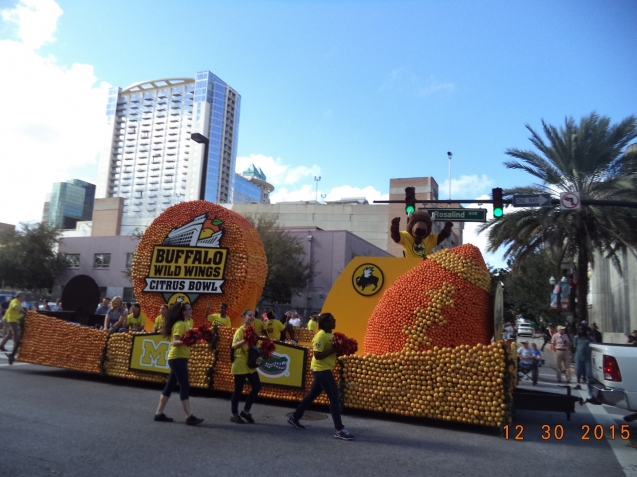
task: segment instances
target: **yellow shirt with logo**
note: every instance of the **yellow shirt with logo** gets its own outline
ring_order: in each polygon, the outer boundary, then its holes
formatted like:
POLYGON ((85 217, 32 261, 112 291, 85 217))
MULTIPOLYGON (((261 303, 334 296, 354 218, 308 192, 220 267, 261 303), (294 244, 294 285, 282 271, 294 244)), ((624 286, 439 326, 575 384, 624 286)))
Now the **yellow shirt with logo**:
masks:
POLYGON ((154 330, 157 331, 161 331, 162 327, 163 329, 164 321, 163 317, 160 313, 155 319, 154 324, 154 330))
POLYGON ((402 245, 406 258, 424 258, 431 253, 433 249, 437 246, 438 234, 432 233, 423 240, 420 245, 416 245, 412 236, 406 231, 400 231, 400 239, 398 243, 402 245))
POLYGON ((231 325, 231 321, 229 317, 223 317, 218 313, 214 314, 210 314, 207 318, 209 322, 210 320, 211 325, 217 324, 222 326, 226 326, 230 327, 231 325))
POLYGON ((143 329, 145 324, 146 316, 143 312, 140 312, 140 313, 136 319, 133 314, 129 314, 127 317, 127 322, 129 330, 130 329, 134 327, 140 327, 143 329))
POLYGON ((257 318, 255 318, 253 325, 255 329, 256 334, 259 336, 263 335, 265 325, 263 321, 257 318))
POLYGON ((285 325, 281 321, 274 319, 276 320, 269 320, 264 324, 266 333, 270 339, 281 340, 282 331, 285 330, 285 325))
POLYGON ((311 320, 309 320, 307 326, 308 330, 312 331, 316 333, 317 329, 318 329, 318 325, 317 321, 311 320))
POLYGON ((189 358, 191 351, 189 347, 183 345, 179 346, 175 346, 172 342, 174 336, 184 337, 183 336, 187 330, 186 326, 186 322, 182 321, 177 321, 173 326, 171 334, 171 343, 169 352, 168 356, 168 360, 182 358, 189 358))
POLYGON ((17 298, 11 301, 7 310, 4 317, 5 321, 10 322, 20 322, 21 312, 15 309, 17 307, 19 308, 23 306, 17 298))
MULTIPOLYGON (((231 373, 232 375, 250 374, 256 372, 256 368, 248 368, 248 348, 247 344, 243 344, 241 347, 234 349, 234 362, 232 362, 231 373)), ((233 345, 243 340, 245 326, 240 326, 235 333, 232 341, 233 345)))
MULTIPOLYGON (((313 352, 318 352, 331 351, 333 347, 332 341, 333 337, 333 333, 327 333, 323 330, 320 330, 314 337, 312 342, 313 344, 313 352)), ((311 370, 316 371, 321 371, 332 370, 335 364, 336 358, 336 353, 334 353, 321 360, 317 359, 313 356, 311 364, 311 370)))

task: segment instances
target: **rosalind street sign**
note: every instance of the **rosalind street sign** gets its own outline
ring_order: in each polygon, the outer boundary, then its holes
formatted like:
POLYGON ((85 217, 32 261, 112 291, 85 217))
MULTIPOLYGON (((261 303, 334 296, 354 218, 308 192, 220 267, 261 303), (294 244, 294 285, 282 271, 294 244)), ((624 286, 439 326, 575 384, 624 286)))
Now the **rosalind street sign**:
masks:
POLYGON ((473 222, 486 222, 487 210, 485 209, 474 209, 462 208, 456 209, 434 208, 428 208, 419 210, 425 210, 431 216, 433 220, 442 221, 473 222))

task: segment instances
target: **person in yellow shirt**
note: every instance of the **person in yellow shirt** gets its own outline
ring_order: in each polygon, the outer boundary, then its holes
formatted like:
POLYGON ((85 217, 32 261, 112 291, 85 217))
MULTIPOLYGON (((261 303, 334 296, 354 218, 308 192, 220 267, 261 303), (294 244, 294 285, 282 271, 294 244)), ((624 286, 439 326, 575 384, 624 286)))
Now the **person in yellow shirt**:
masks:
POLYGON ((300 430, 304 430, 305 426, 301 425, 300 421, 305 411, 324 390, 330 400, 330 410, 336 431, 333 437, 344 440, 354 440, 354 436, 345 429, 341 420, 338 387, 332 371, 336 360, 336 350, 332 343, 333 336, 332 331, 336 325, 336 321, 332 313, 324 313, 319 316, 318 321, 319 332, 313 338, 313 356, 311 364, 311 370, 314 377, 310 390, 292 415, 288 419, 288 423, 300 430))
POLYGON ((4 316, 5 326, 11 330, 10 334, 5 328, 5 334, 0 344, 0 350, 7 351, 4 346, 11 336, 13 340, 13 348, 11 352, 6 354, 10 365, 12 365, 21 343, 21 338, 26 312, 22 304, 24 300, 24 293, 17 293, 16 297, 11 301, 7 310, 4 316))
POLYGON ((206 308, 206 315, 212 326, 216 323, 221 326, 226 326, 231 327, 231 321, 229 316, 227 316, 227 308, 228 308, 226 303, 221 303, 219 307, 219 313, 209 314, 211 306, 209 302, 206 308))
POLYGON ((188 360, 190 356, 190 348, 182 343, 182 339, 187 330, 185 322, 192 317, 192 306, 188 303, 179 302, 170 307, 167 318, 161 331, 164 337, 172 339, 168 355, 168 364, 171 370, 166 384, 161 394, 159 404, 153 420, 163 422, 172 422, 173 420, 164 414, 165 407, 175 386, 179 384, 181 404, 186 415, 186 424, 195 426, 201 423, 203 419, 196 418, 191 412, 189 401, 189 389, 188 360))
POLYGON ((418 211, 413 214, 408 220, 407 225, 407 230, 403 231, 399 230, 400 224, 400 218, 396 217, 391 221, 390 232, 392 239, 395 243, 403 245, 403 253, 406 258, 426 258, 432 251, 437 246, 450 236, 453 225, 452 221, 447 221, 443 230, 438 234, 431 233, 432 229, 432 222, 431 218, 426 212, 418 211))
POLYGON ((232 363, 231 372, 234 377, 234 391, 231 397, 231 416, 230 421, 234 423, 243 424, 247 421, 249 423, 255 422, 251 415, 250 411, 261 387, 259 376, 256 368, 250 368, 248 365, 248 346, 245 339, 243 338, 246 327, 252 326, 255 321, 254 310, 248 309, 242 313, 243 325, 235 332, 232 343, 232 348, 234 352, 234 359, 232 363), (239 415, 238 410, 238 406, 246 380, 248 380, 251 386, 251 391, 248 395, 246 401, 243 411, 239 415))
POLYGON ((163 327, 165 320, 167 317, 169 308, 167 304, 163 304, 160 308, 160 314, 155 318, 153 330, 155 332, 160 332, 163 327))
POLYGON ((267 315, 268 319, 264 324, 265 331, 268 337, 271 339, 279 341, 284 341, 286 336, 285 332, 289 333, 290 337, 293 342, 295 341, 294 329, 291 325, 287 323, 285 324, 280 321, 276 319, 276 315, 273 311, 269 311, 267 315))
POLYGON ((311 315, 310 319, 307 324, 307 329, 316 333, 318 326, 317 319, 318 315, 315 313, 311 315))
POLYGON ((132 313, 127 316, 127 326, 130 331, 139 332, 144 331, 146 316, 141 310, 141 305, 138 303, 134 303, 131 308, 132 313))

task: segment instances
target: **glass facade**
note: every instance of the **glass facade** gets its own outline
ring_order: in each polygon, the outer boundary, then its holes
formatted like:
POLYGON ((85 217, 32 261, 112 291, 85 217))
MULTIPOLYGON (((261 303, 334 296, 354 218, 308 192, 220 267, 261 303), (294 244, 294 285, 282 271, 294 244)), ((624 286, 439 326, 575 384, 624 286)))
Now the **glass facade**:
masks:
POLYGON ((257 204, 261 202, 261 189, 258 185, 243 177, 237 174, 235 180, 234 198, 233 203, 252 203, 257 204))
POLYGON ((75 229, 78 221, 90 221, 92 217, 96 185, 75 179, 66 182, 54 183, 48 207, 47 216, 47 222, 56 227, 62 229, 75 229))

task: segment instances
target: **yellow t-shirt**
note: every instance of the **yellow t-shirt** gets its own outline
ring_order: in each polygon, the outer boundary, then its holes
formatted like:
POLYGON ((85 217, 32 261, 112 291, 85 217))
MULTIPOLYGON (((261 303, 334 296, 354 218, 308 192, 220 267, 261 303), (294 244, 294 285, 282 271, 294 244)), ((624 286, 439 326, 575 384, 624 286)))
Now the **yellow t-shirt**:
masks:
POLYGON ((164 321, 163 317, 160 313, 155 319, 154 324, 154 330, 157 331, 161 331, 162 327, 163 329, 164 321))
POLYGON ((264 329, 265 326, 263 321, 257 318, 255 318, 253 325, 255 329, 256 334, 260 337, 263 333, 264 329))
POLYGON ((177 321, 173 326, 171 334, 171 344, 168 356, 168 360, 182 358, 189 358, 191 351, 189 347, 184 345, 180 346, 175 346, 172 342, 173 337, 176 336, 183 337, 183 336, 187 330, 186 326, 186 322, 182 321, 177 321))
POLYGON ((308 330, 316 332, 318 328, 318 324, 317 321, 311 320, 309 320, 307 326, 308 330))
MULTIPOLYGON (((333 333, 327 333, 323 330, 320 330, 314 337, 312 342, 313 344, 313 352, 321 352, 333 350, 333 346, 331 341, 333 337, 333 333)), ((335 364, 336 358, 336 353, 334 353, 321 360, 316 359, 313 355, 311 366, 311 370, 316 371, 332 370, 335 364)))
POLYGON ((211 314, 206 318, 210 321, 211 325, 217 324, 222 326, 226 326, 230 327, 231 325, 231 321, 229 317, 223 317, 218 313, 214 314, 211 314))
POLYGON ((194 325, 194 321, 192 317, 190 320, 184 321, 186 327, 186 331, 192 329, 194 325))
POLYGON ((281 340, 282 331, 285 330, 285 325, 280 321, 275 319, 273 320, 269 320, 264 324, 266 333, 270 339, 281 340))
POLYGON ((127 316, 127 320, 128 328, 130 329, 134 326, 144 328, 146 317, 146 315, 142 312, 141 311, 138 317, 139 318, 134 318, 134 314, 130 314, 127 316))
MULTIPOLYGON (((256 373, 256 368, 248 368, 248 347, 246 343, 240 347, 234 350, 234 361, 231 368, 231 374, 236 375, 256 373)), ((245 326, 240 326, 235 333, 232 341, 233 345, 243 340, 245 326)))
POLYGON ((400 240, 398 243, 403 245, 403 248, 406 258, 424 258, 431 253, 433 248, 437 247, 438 234, 432 233, 423 240, 419 246, 415 245, 414 238, 406 231, 400 231, 400 240))
POLYGON ((20 307, 22 306, 19 300, 16 298, 11 301, 7 310, 4 317, 5 321, 10 322, 19 322, 21 314, 20 311, 13 309, 16 307, 20 307))

